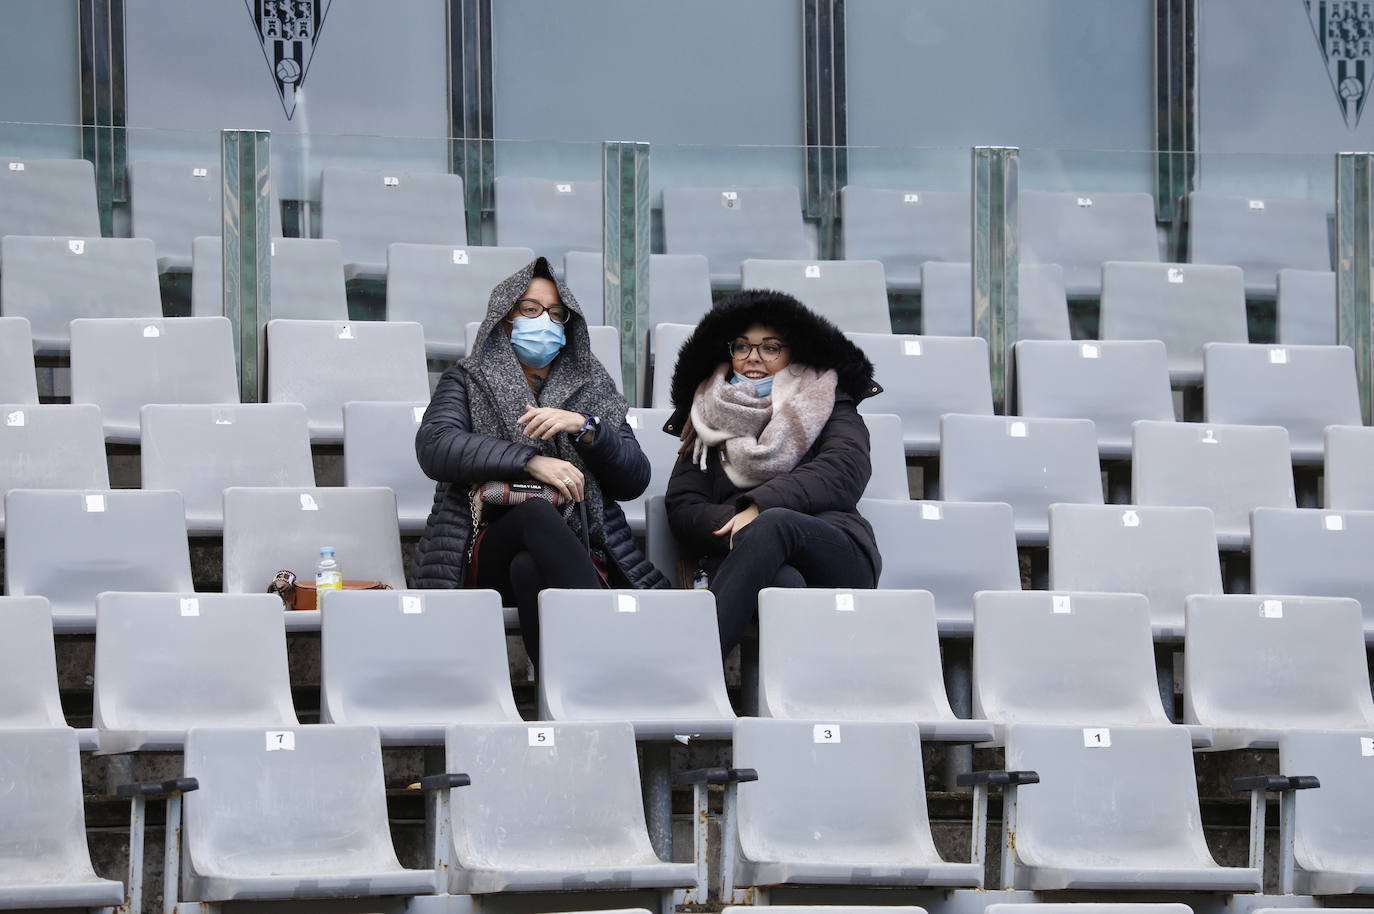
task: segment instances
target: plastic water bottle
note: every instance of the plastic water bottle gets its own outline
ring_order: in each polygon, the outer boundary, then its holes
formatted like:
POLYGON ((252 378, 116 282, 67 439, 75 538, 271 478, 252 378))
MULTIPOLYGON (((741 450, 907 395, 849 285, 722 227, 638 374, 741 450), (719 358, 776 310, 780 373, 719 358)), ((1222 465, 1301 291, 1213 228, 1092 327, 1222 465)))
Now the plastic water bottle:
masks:
POLYGON ((334 547, 325 546, 320 548, 320 557, 316 569, 316 595, 317 601, 322 602, 323 594, 327 591, 341 591, 343 587, 343 576, 336 560, 334 547))

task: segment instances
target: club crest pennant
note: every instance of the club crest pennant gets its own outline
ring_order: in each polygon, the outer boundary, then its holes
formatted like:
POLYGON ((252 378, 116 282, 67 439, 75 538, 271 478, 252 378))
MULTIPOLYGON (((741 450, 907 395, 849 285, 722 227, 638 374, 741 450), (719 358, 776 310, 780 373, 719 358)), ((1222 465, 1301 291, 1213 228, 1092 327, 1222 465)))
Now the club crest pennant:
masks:
POLYGON ((1369 0, 1303 0, 1304 5, 1345 123, 1349 127, 1358 126, 1374 77, 1374 3, 1369 0))
POLYGON ((244 0, 254 24, 262 50, 278 92, 287 120, 292 119, 297 103, 297 92, 303 86, 323 24, 332 0, 244 0))

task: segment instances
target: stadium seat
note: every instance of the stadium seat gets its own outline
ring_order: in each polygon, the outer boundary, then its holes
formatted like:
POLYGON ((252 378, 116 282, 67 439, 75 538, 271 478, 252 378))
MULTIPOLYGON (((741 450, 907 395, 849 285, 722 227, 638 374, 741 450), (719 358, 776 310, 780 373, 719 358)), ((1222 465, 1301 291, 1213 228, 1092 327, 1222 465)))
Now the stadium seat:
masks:
POLYGON ((267 326, 267 402, 290 402, 303 403, 307 409, 312 443, 341 443, 343 438, 343 404, 353 400, 412 402, 429 402, 430 392, 422 327, 416 323, 362 321, 351 322, 271 320, 267 326))
POLYGON ((568 251, 598 251, 602 249, 603 194, 601 181, 568 181, 527 177, 497 176, 494 180, 496 244, 503 247, 521 247, 531 249, 557 266, 568 251))
POLYGON ((926 805, 920 733, 916 724, 888 722, 819 722, 743 718, 736 724, 733 765, 758 771, 758 781, 739 786, 735 833, 722 836, 727 848, 734 847, 733 885, 769 887, 801 885, 977 887, 983 879, 982 867, 970 862, 945 862, 934 844, 926 805))
POLYGON ((1213 510, 1219 546, 1223 549, 1245 549, 1250 542, 1250 510, 1260 507, 1293 507, 1296 502, 1287 431, 1276 426, 1214 425, 1140 420, 1133 424, 1132 490, 1134 503, 1145 506, 1203 506, 1213 510))
POLYGON ((1321 270, 1280 269, 1277 274, 1277 338, 1279 343, 1291 345, 1331 345, 1337 343, 1336 284, 1334 271, 1321 270))
POLYGON ((394 242, 467 246, 467 235, 463 180, 459 175, 327 167, 321 172, 320 237, 338 241, 342 246, 347 278, 386 276, 387 247, 394 242))
MULTIPOLYGON (((614 383, 617 391, 621 391, 623 387, 619 333, 616 328, 602 325, 588 325, 588 331, 592 353, 602 364, 606 368, 614 383)), ((466 347, 470 352, 481 324, 474 321, 468 323, 465 328, 466 347)))
POLYGON ((872 525, 882 554, 887 557, 878 584, 882 589, 928 591, 933 594, 937 624, 941 635, 968 635, 972 633, 974 594, 982 590, 1016 590, 1021 584, 1011 505, 1003 503, 968 503, 906 500, 896 501, 866 499, 860 502, 859 511, 872 525))
POLYGON ((0 821, 4 821, 8 839, 0 847, 0 893, 6 907, 29 910, 47 908, 87 909, 110 908, 125 903, 124 886, 118 881, 98 877, 93 868, 87 839, 82 786, 81 760, 75 731, 60 727, 33 729, 0 729, 0 821))
POLYGON ((1288 430, 1293 462, 1301 464, 1322 464, 1324 454, 1324 430, 1328 425, 1360 425, 1361 409, 1353 350, 1344 346, 1306 346, 1211 343, 1204 346, 1204 413, 1206 422, 1246 425, 1282 426, 1288 430))
POLYGON ((1187 728, 1158 726, 1092 727, 1020 724, 1007 728, 1006 768, 1039 772, 1041 782, 1018 791, 1015 840, 1016 887, 1040 891, 1071 889, 1093 890, 1258 892, 1262 885, 1257 869, 1217 866, 1204 838, 1190 736, 1187 728))
MULTIPOLYGON (((0 596, 0 733, 16 729, 63 728, 67 726, 60 700, 53 632, 53 619, 48 601, 40 596, 0 596)), ((0 897, 6 894, 4 882, 0 880, 0 897)))
POLYGON ((1320 789, 1295 790, 1292 826, 1296 892, 1324 896, 1374 893, 1374 845, 1367 825, 1374 813, 1374 785, 1369 758, 1374 752, 1374 730, 1367 727, 1355 730, 1323 730, 1307 728, 1285 732, 1279 744, 1279 769, 1290 776, 1313 776, 1320 782, 1320 789))
POLYGON ((107 439, 113 442, 138 443, 141 437, 139 409, 148 404, 238 404, 239 394, 232 325, 227 317, 188 318, 155 319, 79 319, 71 321, 71 402, 98 406, 107 439))
POLYGON ((869 433, 871 474, 862 498, 901 500, 910 496, 905 462, 901 419, 897 415, 878 413, 865 413, 863 417, 869 433))
MULTIPOLYGON (((324 239, 274 238, 270 241, 270 308, 273 318, 315 320, 348 320, 342 249, 338 241, 324 239)), ((219 316, 223 314, 222 243, 219 236, 201 236, 194 238, 191 299, 193 316, 219 316)))
MULTIPOLYGON (((705 256, 692 254, 651 254, 649 269, 649 326, 653 327, 664 321, 694 321, 712 308, 710 276, 705 256)), ((570 250, 564 257, 565 280, 590 320, 605 323, 603 261, 600 253, 570 250)))
POLYGON ((93 712, 101 754, 181 750, 190 727, 291 727, 297 724, 289 680, 283 610, 280 599, 273 594, 101 593, 97 599, 93 712))
POLYGON ((668 480, 676 463, 681 442, 661 429, 672 413, 670 409, 646 409, 630 408, 626 420, 633 430, 640 446, 649 461, 651 472, 649 485, 640 497, 620 504, 632 531, 638 533, 646 528, 646 506, 649 498, 665 493, 668 480))
POLYGON ((759 716, 811 721, 896 721, 917 723, 925 740, 980 741, 991 739, 994 731, 986 721, 959 719, 953 714, 942 676, 935 601, 927 590, 846 590, 766 588, 759 593, 759 716))
POLYGON ((859 408, 862 413, 894 413, 901 419, 904 445, 907 455, 926 456, 938 455, 940 443, 939 417, 946 413, 992 416, 992 396, 987 342, 977 337, 926 337, 903 335, 849 333, 848 338, 861 348, 874 364, 875 378, 884 391, 863 401, 859 408))
POLYGON ((33 344, 28 320, 21 317, 0 317, 0 403, 11 404, 38 404, 37 382, 33 354, 33 344))
POLYGON ((1020 190, 1020 257, 1022 263, 1058 264, 1063 268, 1065 289, 1070 298, 1094 297, 1105 293, 1101 266, 1108 261, 1156 263, 1160 260, 1153 199, 1147 193, 1087 193, 1020 190))
POLYGON ((371 402, 356 401, 343 404, 344 448, 344 482, 345 486, 388 487, 396 494, 401 532, 411 533, 423 531, 434 502, 435 482, 427 477, 419 466, 415 450, 415 436, 428 402, 371 402))
MULTIPOLYGON (((132 237, 151 239, 156 247, 160 272, 187 272, 193 269, 193 240, 203 236, 220 236, 225 218, 222 200, 222 180, 219 155, 215 154, 212 159, 189 163, 141 160, 130 163, 128 173, 132 237)), ((274 187, 269 208, 270 234, 276 239, 282 235, 280 209, 274 187)))
POLYGON ((1298 596, 1201 595, 1187 597, 1184 690, 1185 721, 1212 728, 1214 748, 1277 748, 1280 733, 1293 729, 1374 729, 1374 703, 1369 692, 1362 609, 1356 600, 1298 596))
MULTIPOLYGON (((1069 340, 1071 334, 1063 271, 1058 265, 1022 263, 1018 270, 1018 301, 1015 339, 1037 339, 1069 340)), ((969 263, 930 262, 922 266, 922 332, 929 336, 974 336, 972 271, 969 263)))
POLYGON ((916 191, 844 186, 840 196, 842 242, 845 259, 877 260, 883 263, 888 288, 902 292, 921 291, 921 265, 929 261, 970 262, 971 202, 969 193, 945 191, 916 191))
POLYGON ((528 248, 459 247, 433 244, 394 244, 387 247, 386 315, 389 321, 415 321, 424 327, 426 355, 431 358, 449 360, 461 358, 467 354, 464 330, 467 321, 483 319, 493 289, 502 281, 534 260, 536 255, 528 248))
POLYGON ((1050 512, 1049 586, 1052 590, 1143 594, 1148 600, 1152 627, 1157 638, 1174 641, 1183 639, 1185 599, 1192 595, 1222 594, 1223 586, 1212 511, 1208 508, 1068 505, 1052 505, 1050 512))
POLYGON ((802 260, 815 256, 806 238, 798 189, 792 186, 740 186, 736 187, 664 187, 663 192, 664 249, 669 254, 703 254, 709 259, 712 286, 734 288, 741 283, 741 263, 748 259, 802 260))
POLYGON ((780 291, 792 296, 846 332, 890 333, 892 328, 882 264, 874 260, 823 261, 746 259, 741 264, 742 287, 746 289, 763 289, 780 291))
POLYGON ((1102 268, 1102 284, 1100 337, 1104 340, 1162 340, 1167 347, 1171 380, 1178 385, 1196 386, 1202 381, 1204 343, 1212 342, 1247 343, 1248 335, 1243 279, 1238 267, 1167 264, 1105 263, 1102 268))
POLYGON ((377 731, 371 727, 308 726, 276 729, 248 728, 194 728, 186 735, 184 775, 198 780, 199 788, 185 795, 180 902, 330 899, 431 894, 435 889, 435 871, 404 869, 397 860, 388 821, 381 752, 377 731))
POLYGON ((1374 571, 1368 558, 1374 553, 1374 511, 1329 511, 1261 507, 1252 514, 1252 591, 1261 594, 1291 594, 1352 598, 1362 603, 1366 640, 1374 640, 1374 571))
POLYGON ((52 237, 6 237, 0 240, 0 305, 5 316, 28 318, 37 354, 65 353, 70 348, 69 322, 75 318, 162 318, 162 309, 153 244, 145 239, 115 239, 52 237))
MULTIPOLYGON (((54 405, 4 404, 0 407, 0 501, 12 489, 57 489, 104 490, 109 488, 108 467, 99 409, 89 405, 54 405)), ((0 535, 5 530, 5 513, 0 507, 0 535)))
POLYGON ((1015 345, 1017 399, 1019 416, 1034 417, 1091 419, 1095 425, 1100 455, 1105 459, 1129 459, 1131 455, 1131 423, 1139 419, 1174 421, 1174 410, 1165 345, 1159 341, 1022 341, 1015 345))
MULTIPOLYGON (((180 493, 168 491, 95 491, 13 490, 6 495, 5 586, 8 595, 42 595, 50 600, 56 632, 90 632, 95 628, 97 595, 106 591, 188 593, 193 589, 183 507, 180 493)), ((255 592, 266 588, 270 577, 255 592)))
POLYGON ((652 348, 655 355, 652 390, 652 407, 657 408, 671 408, 671 384, 672 374, 680 350, 695 329, 695 324, 660 323, 655 325, 652 332, 653 344, 652 348))
POLYGON ((647 498, 645 504, 645 553, 651 563, 665 575, 672 586, 689 587, 693 584, 691 580, 694 569, 685 568, 687 557, 682 554, 669 525, 663 495, 654 495, 647 498))
POLYGON ((469 772, 472 783, 451 796, 452 841, 449 849, 449 892, 476 894, 580 890, 668 889, 695 885, 696 869, 692 864, 662 863, 650 846, 642 802, 633 728, 625 721, 595 724, 457 724, 446 732, 449 769, 469 772))
POLYGON ((41 236, 64 235, 99 239, 101 231, 93 165, 84 159, 21 159, 0 156, 0 236, 41 236))
POLYGON ((1094 423, 1084 419, 1042 419, 1007 416, 976 416, 949 414, 941 417, 941 496, 943 500, 1008 502, 1013 508, 1017 541, 1024 545, 1044 545, 1048 536, 1048 508, 1053 503, 1103 504, 1103 492, 1094 423))
POLYGON ((451 591, 344 591, 326 594, 321 627, 321 718, 324 723, 375 726, 380 730, 383 745, 443 745, 446 726, 460 722, 520 722, 513 698, 506 652, 505 627, 499 594, 489 590, 451 591))
POLYGON ((1357 425, 1353 426, 1329 426, 1324 432, 1324 506, 1329 509, 1342 510, 1374 510, 1374 476, 1368 471, 1374 464, 1374 428, 1357 425))
POLYGON ((640 739, 670 739, 678 734, 713 739, 729 739, 735 719, 726 691, 714 599, 707 591, 590 591, 547 589, 540 593, 539 720, 562 721, 629 721, 640 739))
POLYGON ((1192 263, 1233 265, 1243 269, 1246 294, 1273 299, 1275 295, 1277 270, 1284 268, 1323 271, 1332 269, 1325 205, 1315 200, 1229 196, 1195 191, 1188 196, 1188 258, 1192 263))

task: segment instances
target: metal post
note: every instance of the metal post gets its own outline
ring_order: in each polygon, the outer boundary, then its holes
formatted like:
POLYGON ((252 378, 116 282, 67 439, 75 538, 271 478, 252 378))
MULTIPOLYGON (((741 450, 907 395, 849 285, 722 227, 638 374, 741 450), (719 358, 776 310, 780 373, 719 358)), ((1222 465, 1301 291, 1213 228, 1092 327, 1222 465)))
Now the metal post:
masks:
POLYGON ((224 315, 232 321, 236 360, 238 364, 241 401, 245 403, 261 402, 265 393, 265 375, 263 362, 266 324, 270 317, 270 190, 269 131, 223 130, 222 135, 223 223, 222 244, 224 315))
POLYGON ((450 170, 463 178, 469 244, 482 244, 482 215, 493 211, 493 71, 491 17, 491 0, 448 0, 447 15, 449 34, 448 66, 450 117, 450 170))
POLYGON ((127 199, 125 126, 126 122, 124 48, 124 0, 77 0, 82 156, 93 163, 96 179, 97 197, 102 235, 113 236, 113 204, 127 199))
POLYGON ((705 904, 710 897, 708 852, 709 846, 709 785, 703 780, 693 784, 693 831, 694 859, 697 870, 695 904, 705 904))
MULTIPOLYGON (((1194 187, 1197 126, 1196 108, 1197 58, 1196 27, 1198 0, 1155 0, 1155 53, 1154 76, 1156 91, 1156 146, 1158 153, 1155 190, 1157 215, 1161 222, 1175 222, 1182 214, 1179 208, 1181 201, 1194 187)), ((1181 259, 1181 250, 1172 256, 1181 259)))
POLYGON ((806 156, 804 216, 818 221, 819 258, 836 260, 839 255, 837 224, 839 191, 847 181, 847 100, 845 58, 845 0, 803 0, 803 41, 804 61, 803 84, 803 109, 806 156))
POLYGON ((1265 825, 1267 794, 1264 789, 1250 790, 1250 833, 1249 838, 1248 867, 1258 870, 1260 884, 1263 885, 1263 871, 1265 859, 1265 825))
POLYGON ((972 251, 973 334, 988 340, 994 404, 1003 413, 1008 412, 1011 348, 1016 339, 1018 316, 1019 149, 1012 147, 973 147, 972 251))
POLYGON ((128 880, 125 897, 125 910, 130 914, 142 914, 143 894, 143 877, 145 845, 146 805, 146 797, 136 794, 131 800, 129 857, 128 862, 128 880))
POLYGON ((1374 318, 1371 302, 1374 279, 1371 274, 1374 263, 1374 208, 1371 204, 1371 192, 1374 188, 1374 154, 1365 152, 1347 152, 1336 155, 1337 341, 1354 349, 1364 424, 1371 424, 1371 390, 1374 385, 1374 343, 1371 339, 1371 322, 1374 318))
POLYGON ((1001 850, 1001 888, 1008 891, 1016 889, 1016 836, 1018 825, 1018 810, 1017 806, 1018 788, 1013 784, 1007 784, 1003 791, 1003 820, 1001 850))
POLYGON ((1294 893, 1295 875, 1295 859, 1294 852, 1296 792, 1292 789, 1280 793, 1280 831, 1279 864, 1279 890, 1281 894, 1290 895, 1294 893))
MULTIPOLYGON (((945 684, 951 707, 956 717, 967 719, 972 716, 971 641, 946 639, 942 645, 942 662, 945 684)), ((967 744, 951 744, 945 744, 945 778, 947 790, 960 791, 964 789, 956 784, 958 776, 972 771, 972 746, 967 744)))
POLYGON ((982 783, 973 785, 972 804, 972 818, 970 862, 979 868, 979 888, 983 888, 986 881, 986 866, 985 857, 987 834, 988 786, 982 783))
POLYGON ((619 330, 624 394, 630 405, 638 405, 640 392, 645 390, 647 339, 649 329, 649 263, 651 236, 649 182, 649 163, 650 147, 649 143, 612 141, 603 144, 603 261, 605 322, 619 330))
POLYGON ((179 792, 171 792, 166 799, 164 848, 163 914, 172 914, 176 911, 179 895, 179 877, 182 843, 182 813, 183 795, 179 792))
POLYGON ((648 830, 651 844, 659 859, 665 862, 673 862, 672 803, 672 788, 669 744, 661 742, 647 742, 642 744, 644 772, 643 785, 648 830))

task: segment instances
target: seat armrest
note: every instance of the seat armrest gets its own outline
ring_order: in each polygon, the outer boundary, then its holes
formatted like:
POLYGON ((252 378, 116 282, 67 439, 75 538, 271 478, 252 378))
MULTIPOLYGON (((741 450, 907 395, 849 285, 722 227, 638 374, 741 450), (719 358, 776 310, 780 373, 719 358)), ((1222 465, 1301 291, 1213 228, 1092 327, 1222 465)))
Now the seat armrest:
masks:
POLYGON ((118 785, 116 789, 116 795, 120 797, 157 797, 189 792, 197 790, 199 786, 197 779, 184 777, 160 781, 151 781, 135 782, 118 785))
POLYGON ((1013 771, 1001 770, 960 773, 956 778, 957 786, 1017 786, 1040 783, 1038 772, 1027 770, 1013 771))
POLYGON ((712 767, 706 768, 694 769, 678 773, 673 776, 673 784, 679 786, 701 783, 718 785, 756 781, 758 777, 756 770, 751 768, 734 768, 712 767))
POLYGON ((1320 788, 1320 784, 1319 779, 1315 776, 1290 776, 1288 790, 1299 790, 1320 788))
POLYGON ((419 783, 420 788, 425 791, 444 790, 461 787, 470 786, 471 782, 470 776, 465 773, 444 773, 423 777, 419 783))
POLYGON ((1240 793, 1258 790, 1269 792, 1281 792, 1292 789, 1290 778, 1280 775, 1258 775, 1234 779, 1232 785, 1233 792, 1240 793))

